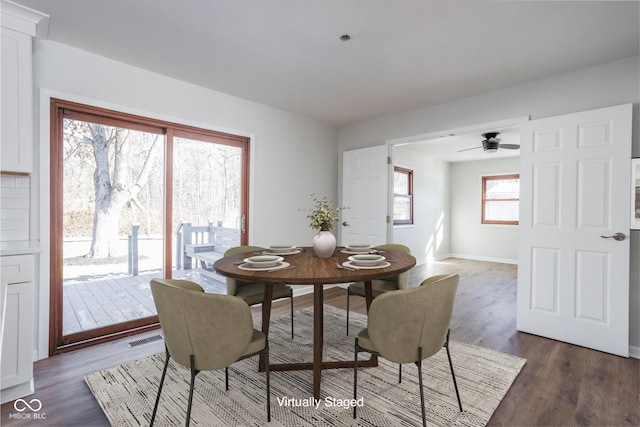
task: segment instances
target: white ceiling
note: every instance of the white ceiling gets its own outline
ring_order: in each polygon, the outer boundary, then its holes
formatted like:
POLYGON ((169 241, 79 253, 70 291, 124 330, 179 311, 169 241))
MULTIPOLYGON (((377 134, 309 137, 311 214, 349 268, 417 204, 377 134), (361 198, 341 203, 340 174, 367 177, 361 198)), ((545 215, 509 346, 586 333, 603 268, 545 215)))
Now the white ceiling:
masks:
POLYGON ((639 55, 639 5, 637 1, 523 1, 324 0, 320 1, 276 0, 13 0, 18 3, 50 15, 48 38, 75 47, 195 84, 340 126, 372 118, 416 109, 497 90, 619 59, 639 55), (341 42, 338 37, 346 32, 353 37, 350 42, 341 42))

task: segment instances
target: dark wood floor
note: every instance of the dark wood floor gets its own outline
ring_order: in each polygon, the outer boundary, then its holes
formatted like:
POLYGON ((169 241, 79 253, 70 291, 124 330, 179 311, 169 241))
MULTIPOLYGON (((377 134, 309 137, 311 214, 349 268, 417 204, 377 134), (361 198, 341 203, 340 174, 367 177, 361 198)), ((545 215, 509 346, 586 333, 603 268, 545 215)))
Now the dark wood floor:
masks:
MULTIPOLYGON (((527 363, 491 419, 489 425, 502 426, 640 426, 640 360, 627 359, 523 333, 516 332, 516 266, 512 265, 456 259, 448 259, 426 266, 418 266, 410 273, 411 286, 417 286, 423 278, 436 274, 458 272, 461 277, 452 323, 452 338, 461 341, 524 357, 527 363)), ((39 361, 35 365, 36 398, 42 401, 41 413, 46 413, 46 421, 30 422, 9 419, 9 414, 16 413, 11 403, 2 405, 1 425, 84 426, 107 426, 108 422, 82 379, 86 374, 162 351, 164 347, 161 340, 130 349, 127 342, 159 333, 152 331, 138 337, 131 337, 39 361)), ((346 309, 346 291, 339 288, 325 290, 324 303, 346 309)), ((286 315, 289 310, 288 301, 274 303, 273 316, 286 315)), ((295 308, 300 309, 312 305, 312 295, 295 297, 295 308)), ((364 314, 365 308, 363 298, 352 297, 351 309, 364 314)), ((254 318, 260 319, 259 309, 253 308, 254 318)))

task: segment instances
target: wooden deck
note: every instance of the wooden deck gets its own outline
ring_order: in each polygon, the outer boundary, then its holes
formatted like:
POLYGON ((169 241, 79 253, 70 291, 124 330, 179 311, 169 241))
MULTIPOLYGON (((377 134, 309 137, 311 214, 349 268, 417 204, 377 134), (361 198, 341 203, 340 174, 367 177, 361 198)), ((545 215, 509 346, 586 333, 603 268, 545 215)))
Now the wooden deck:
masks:
MULTIPOLYGON (((63 331, 65 335, 130 320, 151 316, 157 314, 150 288, 150 279, 162 277, 162 271, 134 276, 119 276, 103 279, 65 284, 64 289, 63 311, 64 319, 63 331)), ((199 268, 188 270, 175 270, 172 277, 188 279, 200 284, 206 292, 226 294, 226 286, 223 277, 215 273, 199 268)))

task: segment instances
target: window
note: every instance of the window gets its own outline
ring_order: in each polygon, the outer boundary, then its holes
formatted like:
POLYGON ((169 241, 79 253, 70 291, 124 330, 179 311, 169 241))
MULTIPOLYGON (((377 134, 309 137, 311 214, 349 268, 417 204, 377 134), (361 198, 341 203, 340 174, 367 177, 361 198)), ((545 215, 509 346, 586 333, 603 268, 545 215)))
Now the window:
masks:
POLYGON ((398 167, 394 167, 394 192, 393 196, 394 200, 393 215, 393 225, 413 224, 413 171, 409 169, 398 167))
POLYGON ((519 225, 519 189, 520 185, 519 174, 510 174, 512 175, 488 176, 483 176, 482 181, 482 224, 502 224, 519 225))

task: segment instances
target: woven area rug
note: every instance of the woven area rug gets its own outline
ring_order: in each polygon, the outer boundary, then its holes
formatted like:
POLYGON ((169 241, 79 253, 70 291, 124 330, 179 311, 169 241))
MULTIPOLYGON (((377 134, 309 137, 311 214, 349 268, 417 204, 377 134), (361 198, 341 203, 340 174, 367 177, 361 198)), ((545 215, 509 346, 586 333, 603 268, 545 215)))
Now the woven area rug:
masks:
MULTIPOLYGON (((230 390, 225 392, 224 371, 201 372, 196 378, 191 425, 206 426, 345 426, 349 425, 380 426, 421 426, 421 412, 416 365, 403 365, 403 382, 398 385, 398 366, 380 358, 378 367, 358 369, 358 395, 360 399, 357 420, 352 419, 352 409, 345 404, 353 396, 353 369, 324 370, 322 376, 322 394, 317 407, 308 407, 312 400, 312 371, 271 372, 272 420, 267 424, 265 374, 257 372, 257 356, 235 363, 230 370, 230 390)), ((453 341, 450 347, 464 411, 459 412, 445 350, 423 362, 423 373, 427 422, 430 426, 485 426, 525 363, 525 359, 475 346, 453 341)), ((88 375, 84 379, 113 426, 149 425, 150 418, 164 361, 164 353, 156 355, 88 375)), ((295 339, 290 339, 290 316, 272 319, 270 331, 271 363, 311 361, 312 357, 312 307, 295 312, 295 339)), ((324 360, 352 360, 354 335, 366 325, 366 317, 355 313, 350 314, 352 336, 345 336, 346 311, 325 305, 324 360)), ((189 370, 171 362, 169 367, 155 426, 184 425, 189 386, 189 370)), ((361 353, 361 358, 368 358, 368 354, 361 353)))

